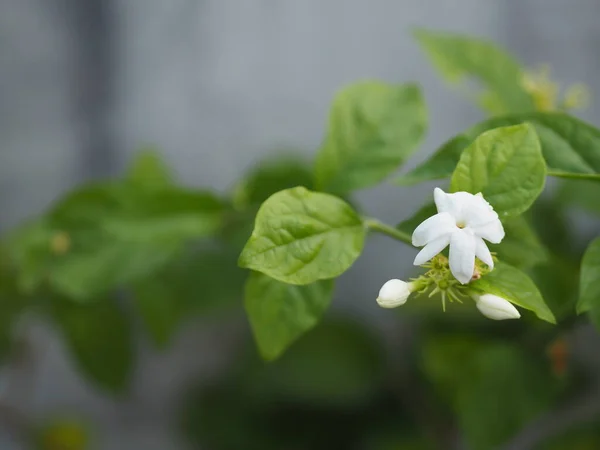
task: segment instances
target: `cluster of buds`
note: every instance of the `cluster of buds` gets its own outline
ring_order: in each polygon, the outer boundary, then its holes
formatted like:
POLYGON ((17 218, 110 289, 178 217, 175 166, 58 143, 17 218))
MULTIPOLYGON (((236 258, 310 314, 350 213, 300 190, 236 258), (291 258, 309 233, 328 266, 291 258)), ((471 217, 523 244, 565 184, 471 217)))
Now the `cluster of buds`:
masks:
POLYGON ((537 111, 548 111, 580 109, 584 108, 589 104, 589 100, 591 95, 588 88, 584 84, 578 83, 567 87, 562 98, 559 98, 560 90, 558 84, 554 82, 550 79, 550 68, 546 65, 542 65, 537 69, 532 71, 528 71, 523 74, 521 83, 523 87, 530 95, 537 111))
POLYGON ((414 264, 427 268, 427 272, 419 277, 408 282, 397 279, 390 280, 383 285, 376 302, 384 308, 393 308, 404 304, 412 293, 434 295, 440 293, 444 310, 447 300, 462 303, 463 299, 471 298, 475 301, 477 309, 486 317, 496 320, 515 319, 521 317, 518 311, 507 299, 472 288, 469 283, 482 277, 494 268, 494 259, 485 242, 498 243, 504 238, 504 230, 497 213, 481 194, 474 195, 466 192, 447 194, 437 187, 434 191, 434 199, 438 213, 422 222, 413 232, 412 241, 413 245, 423 248, 415 258, 414 264), (449 246, 449 258, 440 253, 449 246))

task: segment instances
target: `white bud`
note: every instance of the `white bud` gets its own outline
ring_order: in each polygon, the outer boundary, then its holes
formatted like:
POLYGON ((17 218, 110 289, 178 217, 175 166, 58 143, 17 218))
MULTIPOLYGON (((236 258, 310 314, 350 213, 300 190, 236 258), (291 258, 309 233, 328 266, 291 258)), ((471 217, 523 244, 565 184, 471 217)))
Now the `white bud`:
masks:
POLYGON ((491 319, 496 320, 516 319, 520 318, 520 313, 510 302, 503 298, 492 294, 487 294, 479 295, 475 294, 471 296, 476 302, 476 306, 483 315, 491 319))
POLYGON ((402 305, 406 302, 408 297, 414 288, 412 283, 407 283, 398 279, 391 279, 384 284, 380 290, 377 302, 382 308, 393 308, 402 305))

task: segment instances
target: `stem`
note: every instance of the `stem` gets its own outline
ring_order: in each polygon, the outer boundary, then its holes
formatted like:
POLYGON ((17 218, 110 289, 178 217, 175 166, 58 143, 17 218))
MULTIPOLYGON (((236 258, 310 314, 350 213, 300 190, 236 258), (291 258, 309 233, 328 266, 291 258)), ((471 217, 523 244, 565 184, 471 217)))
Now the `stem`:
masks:
POLYGON ((381 233, 400 241, 408 244, 412 246, 412 240, 410 235, 393 227, 383 223, 376 219, 372 218, 365 218, 363 222, 368 229, 374 231, 381 233))

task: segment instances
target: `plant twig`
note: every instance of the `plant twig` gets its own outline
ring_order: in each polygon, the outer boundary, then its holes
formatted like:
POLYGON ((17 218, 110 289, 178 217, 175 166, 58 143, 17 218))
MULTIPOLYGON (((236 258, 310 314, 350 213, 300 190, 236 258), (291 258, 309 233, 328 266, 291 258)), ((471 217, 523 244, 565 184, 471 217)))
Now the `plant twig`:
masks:
POLYGON ((365 218, 364 221, 365 226, 370 230, 378 232, 386 235, 402 242, 412 245, 412 241, 411 236, 404 232, 393 227, 383 223, 376 219, 372 218, 365 218))

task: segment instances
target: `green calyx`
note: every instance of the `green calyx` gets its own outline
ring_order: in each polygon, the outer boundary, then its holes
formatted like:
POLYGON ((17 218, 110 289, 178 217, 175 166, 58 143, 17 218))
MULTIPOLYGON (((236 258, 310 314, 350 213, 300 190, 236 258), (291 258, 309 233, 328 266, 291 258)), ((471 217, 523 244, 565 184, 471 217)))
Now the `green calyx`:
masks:
MULTIPOLYGON (((469 298, 472 291, 468 285, 461 284, 452 274, 449 265, 448 257, 438 253, 432 260, 421 266, 429 270, 417 278, 411 280, 415 287, 414 292, 418 295, 428 294, 429 298, 439 293, 441 295, 443 311, 445 311, 447 298, 451 302, 455 302, 462 303, 463 298, 469 298)), ((479 279, 490 271, 489 267, 480 261, 476 259, 473 280, 479 279)))

